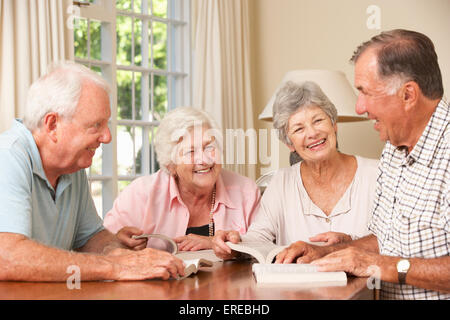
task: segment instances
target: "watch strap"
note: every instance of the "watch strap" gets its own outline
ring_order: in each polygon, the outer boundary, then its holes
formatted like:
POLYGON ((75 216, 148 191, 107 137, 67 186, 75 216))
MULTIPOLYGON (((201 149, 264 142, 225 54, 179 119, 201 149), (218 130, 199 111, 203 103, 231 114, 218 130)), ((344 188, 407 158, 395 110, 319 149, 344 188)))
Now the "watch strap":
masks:
POLYGON ((398 272, 398 279, 400 284, 402 285, 406 284, 406 274, 408 273, 404 272, 398 272))

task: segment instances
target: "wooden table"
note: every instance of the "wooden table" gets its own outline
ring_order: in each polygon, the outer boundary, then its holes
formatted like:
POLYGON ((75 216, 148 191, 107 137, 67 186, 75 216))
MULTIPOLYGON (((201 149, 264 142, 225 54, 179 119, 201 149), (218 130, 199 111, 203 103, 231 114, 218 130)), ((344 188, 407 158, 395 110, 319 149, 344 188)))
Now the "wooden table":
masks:
POLYGON ((163 281, 159 280, 120 282, 95 281, 89 282, 81 282, 81 288, 69 290, 66 283, 56 283, 0 282, 0 299, 6 300, 17 299, 33 300, 37 299, 50 300, 56 299, 61 300, 139 300, 143 299, 150 300, 280 300, 328 300, 361 299, 373 299, 373 292, 366 287, 366 278, 349 277, 347 286, 335 287, 303 288, 293 287, 265 287, 257 286, 252 274, 250 261, 227 261, 225 262, 215 262, 213 267, 204 268, 195 275, 180 281, 174 280, 163 281))

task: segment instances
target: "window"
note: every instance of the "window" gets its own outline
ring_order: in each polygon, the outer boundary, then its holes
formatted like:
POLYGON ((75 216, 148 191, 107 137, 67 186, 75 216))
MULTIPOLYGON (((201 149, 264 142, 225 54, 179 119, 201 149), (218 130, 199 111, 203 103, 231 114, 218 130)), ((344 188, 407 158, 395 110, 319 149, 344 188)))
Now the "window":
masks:
POLYGON ((110 126, 113 142, 98 149, 91 167, 87 169, 91 190, 99 215, 104 216, 110 209, 119 192, 138 176, 150 174, 159 169, 153 146, 153 138, 160 120, 166 112, 178 106, 190 104, 190 70, 191 66, 189 26, 189 0, 122 0, 112 1, 90 0, 88 5, 81 6, 79 16, 74 21, 74 45, 75 61, 85 65, 102 75, 110 84, 112 89, 110 126))

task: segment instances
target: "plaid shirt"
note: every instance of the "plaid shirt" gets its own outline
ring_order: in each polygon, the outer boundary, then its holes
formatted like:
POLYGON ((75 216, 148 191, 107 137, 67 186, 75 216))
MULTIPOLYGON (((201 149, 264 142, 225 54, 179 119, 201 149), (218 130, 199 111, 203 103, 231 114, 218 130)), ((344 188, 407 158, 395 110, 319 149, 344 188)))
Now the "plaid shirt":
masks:
MULTIPOLYGON (((368 229, 377 236, 380 254, 384 255, 408 258, 435 258, 450 255, 450 110, 448 102, 441 100, 420 138, 410 154, 403 148, 394 146, 387 141, 381 157, 379 169, 374 207, 368 229)), ((420 288, 409 285, 404 285, 382 282, 381 297, 385 299, 450 299, 450 294, 420 288)))

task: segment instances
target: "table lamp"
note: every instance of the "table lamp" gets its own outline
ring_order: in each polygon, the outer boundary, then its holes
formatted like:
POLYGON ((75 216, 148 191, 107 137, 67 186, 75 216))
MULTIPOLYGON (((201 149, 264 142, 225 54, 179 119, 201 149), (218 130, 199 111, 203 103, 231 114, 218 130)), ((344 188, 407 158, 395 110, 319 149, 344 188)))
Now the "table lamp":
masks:
POLYGON ((302 83, 306 81, 312 81, 318 84, 326 95, 335 106, 338 113, 338 118, 337 122, 351 122, 368 120, 367 118, 356 114, 355 109, 356 101, 357 97, 354 91, 344 73, 340 71, 320 70, 295 70, 287 73, 282 80, 282 81, 258 118, 261 120, 272 121, 272 111, 277 92, 287 81, 292 81, 296 83, 302 83))

